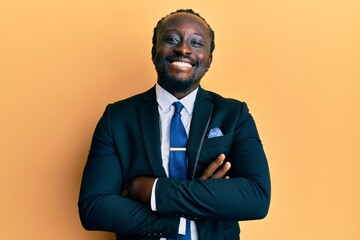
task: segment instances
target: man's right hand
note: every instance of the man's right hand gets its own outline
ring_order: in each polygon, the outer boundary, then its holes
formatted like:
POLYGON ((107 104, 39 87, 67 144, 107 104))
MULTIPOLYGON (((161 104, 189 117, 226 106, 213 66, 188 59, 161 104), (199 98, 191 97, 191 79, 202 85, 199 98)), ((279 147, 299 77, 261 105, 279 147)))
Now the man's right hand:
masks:
MULTIPOLYGON (((225 156, 224 154, 220 154, 219 156, 212 161, 204 171, 200 178, 198 179, 205 180, 212 178, 216 179, 220 179, 224 177, 231 167, 231 166, 230 162, 226 162, 223 166, 224 159, 225 161, 225 156)), ((229 178, 229 176, 227 176, 224 178, 229 178)))

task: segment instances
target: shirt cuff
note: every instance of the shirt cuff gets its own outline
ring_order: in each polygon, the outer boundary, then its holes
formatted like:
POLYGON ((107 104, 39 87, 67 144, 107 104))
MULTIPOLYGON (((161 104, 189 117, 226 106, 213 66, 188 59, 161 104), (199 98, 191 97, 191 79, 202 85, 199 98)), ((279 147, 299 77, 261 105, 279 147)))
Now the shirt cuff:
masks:
POLYGON ((178 230, 178 234, 185 235, 186 233, 186 219, 184 218, 180 218, 179 228, 178 230))
MULTIPOLYGON (((152 211, 157 211, 156 200, 155 191, 158 178, 157 178, 154 182, 151 193, 151 196, 150 203, 152 211)), ((184 218, 180 218, 179 226, 178 230, 178 234, 185 235, 186 233, 186 219, 184 218)))
POLYGON ((155 192, 156 185, 158 178, 154 181, 154 183, 152 189, 150 203, 151 203, 151 207, 152 211, 157 211, 156 203, 156 199, 155 192))

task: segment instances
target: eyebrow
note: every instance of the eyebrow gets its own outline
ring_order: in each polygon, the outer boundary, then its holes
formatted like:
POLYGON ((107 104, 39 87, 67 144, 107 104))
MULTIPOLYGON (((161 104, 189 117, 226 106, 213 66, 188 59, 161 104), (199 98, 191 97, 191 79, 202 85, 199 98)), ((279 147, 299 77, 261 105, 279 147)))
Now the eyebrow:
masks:
MULTIPOLYGON (((163 32, 165 33, 161 34, 163 35, 169 32, 181 32, 179 30, 175 29, 169 29, 163 32)), ((192 34, 197 35, 203 38, 205 38, 203 34, 196 32, 192 34)))

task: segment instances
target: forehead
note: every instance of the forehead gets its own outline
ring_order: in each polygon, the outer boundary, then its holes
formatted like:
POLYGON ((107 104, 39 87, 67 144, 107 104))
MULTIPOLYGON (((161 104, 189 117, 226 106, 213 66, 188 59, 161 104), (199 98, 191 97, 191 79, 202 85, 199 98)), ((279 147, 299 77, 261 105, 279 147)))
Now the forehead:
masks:
POLYGON ((183 32, 184 30, 188 31, 192 31, 195 33, 203 35, 205 37, 210 37, 210 30, 207 24, 199 17, 193 14, 187 13, 176 13, 166 17, 160 25, 158 31, 160 35, 165 32, 171 30, 179 31, 183 32))

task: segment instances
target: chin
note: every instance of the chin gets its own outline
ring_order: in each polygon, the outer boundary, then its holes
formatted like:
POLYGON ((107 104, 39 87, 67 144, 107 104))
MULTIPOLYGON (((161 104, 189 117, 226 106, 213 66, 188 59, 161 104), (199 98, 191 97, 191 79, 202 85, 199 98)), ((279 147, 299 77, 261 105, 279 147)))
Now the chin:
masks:
POLYGON ((158 83, 161 86, 170 93, 185 92, 198 85, 199 81, 198 81, 192 77, 193 78, 181 78, 166 76, 166 77, 159 75, 158 83))

